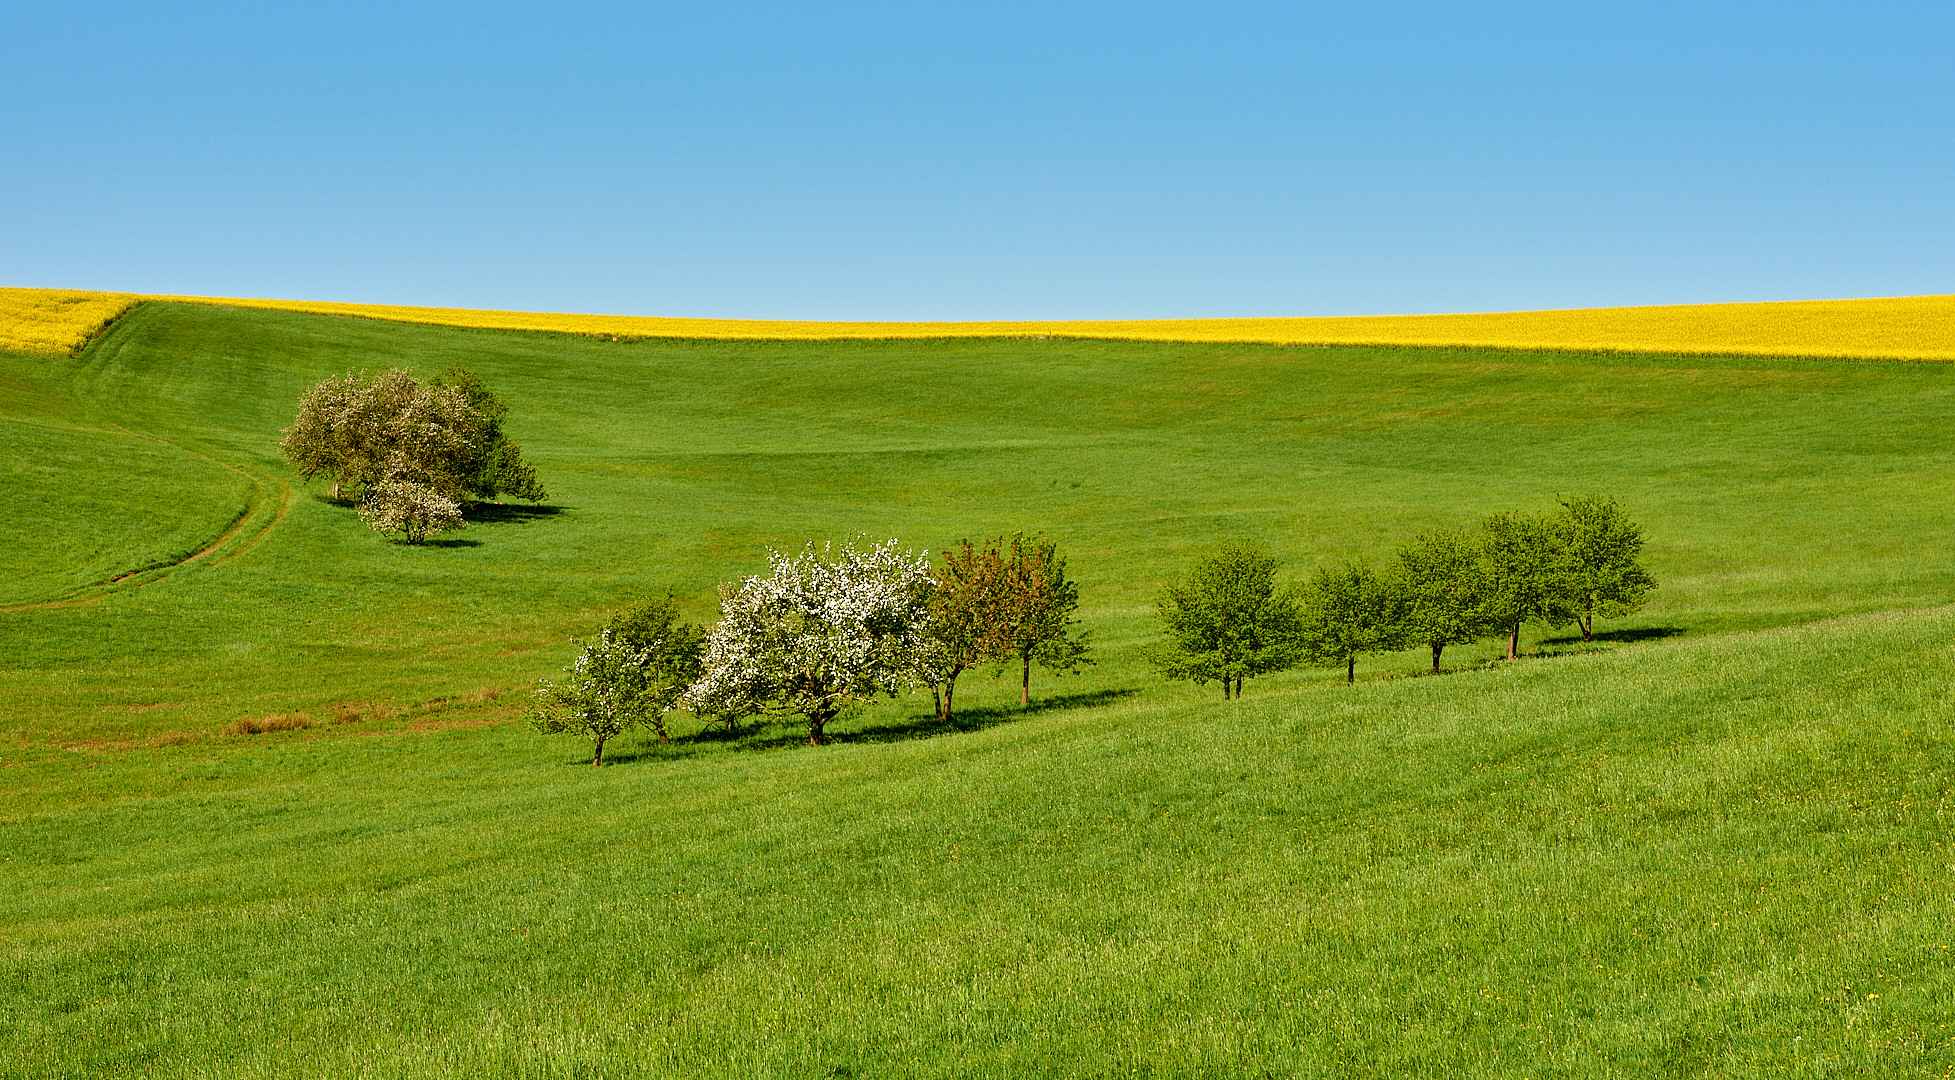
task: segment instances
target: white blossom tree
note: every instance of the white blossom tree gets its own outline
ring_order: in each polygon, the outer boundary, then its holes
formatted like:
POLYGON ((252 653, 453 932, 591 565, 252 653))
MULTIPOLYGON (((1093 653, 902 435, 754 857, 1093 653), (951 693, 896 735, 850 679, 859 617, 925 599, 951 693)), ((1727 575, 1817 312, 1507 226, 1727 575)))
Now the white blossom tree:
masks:
POLYGON ((926 683, 932 578, 928 556, 910 551, 893 539, 865 550, 849 544, 837 551, 811 543, 793 557, 770 549, 771 574, 721 585, 722 620, 708 633, 700 678, 686 694, 686 706, 700 714, 727 717, 757 713, 805 715, 812 745, 826 744, 825 725, 851 704, 926 683))
POLYGON ((556 682, 541 680, 538 689, 539 703, 530 726, 542 733, 576 733, 592 740, 594 747, 593 766, 601 766, 604 745, 633 725, 657 718, 657 726, 663 734, 662 714, 671 704, 670 696, 653 680, 654 650, 634 643, 606 628, 599 640, 587 643, 575 661, 566 670, 567 678, 556 682))
POLYGON ((359 505, 359 515, 373 529, 384 534, 398 531, 404 533, 409 544, 419 544, 431 533, 467 527, 458 504, 423 486, 408 481, 388 480, 370 487, 359 505))

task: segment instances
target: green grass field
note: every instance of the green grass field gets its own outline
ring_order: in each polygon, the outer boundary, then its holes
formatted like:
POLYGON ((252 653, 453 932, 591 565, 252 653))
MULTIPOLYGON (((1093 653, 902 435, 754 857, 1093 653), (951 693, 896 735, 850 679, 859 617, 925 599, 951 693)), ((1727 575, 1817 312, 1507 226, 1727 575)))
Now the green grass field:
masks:
POLYGON ((1950 848, 1955 602, 1955 370, 1948 365, 1039 341, 852 343, 624 342, 148 303, 75 361, 0 356, 0 929, 0 1070, 12 1075, 1337 1076, 1945 1075, 1955 1070, 1955 851, 1950 848), (1018 712, 1011 681, 967 676, 958 723, 937 725, 923 696, 882 703, 837 726, 838 745, 806 749, 786 724, 731 740, 627 741, 601 771, 574 739, 537 737, 516 723, 531 684, 635 593, 670 585, 706 620, 715 582, 764 568, 764 545, 896 535, 922 548, 1013 529, 1045 530, 1069 552, 1102 662, 1079 677, 1035 678, 1036 709, 1018 712), (1650 607, 1588 648, 1549 631, 1520 663, 1493 663, 1494 644, 1447 656, 1456 674, 1418 679, 1419 655, 1373 659, 1351 689, 1330 671, 1253 680, 1245 702, 1162 683, 1139 662, 1156 588, 1217 539, 1263 539, 1300 575, 1322 560, 1384 557, 1408 531, 1586 491, 1617 495, 1644 525, 1660 589, 1650 607), (437 369, 469 365, 515 405, 508 425, 553 491, 548 506, 497 511, 438 546, 393 546, 289 473, 274 445, 304 387, 349 368, 437 369), (240 718, 306 714, 308 729, 256 736, 227 733, 240 718))

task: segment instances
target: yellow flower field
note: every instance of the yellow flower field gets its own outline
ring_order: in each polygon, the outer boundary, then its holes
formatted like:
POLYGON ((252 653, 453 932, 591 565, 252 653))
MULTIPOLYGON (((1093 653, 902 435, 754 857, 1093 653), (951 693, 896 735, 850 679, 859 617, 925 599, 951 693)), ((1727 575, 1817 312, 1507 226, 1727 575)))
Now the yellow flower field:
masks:
POLYGON ((1955 296, 1609 308, 1477 314, 1225 319, 1028 322, 830 322, 708 319, 514 312, 297 301, 55 292, 47 290, 0 289, 0 349, 65 353, 101 324, 73 314, 77 309, 118 313, 140 298, 331 314, 437 325, 644 338, 807 340, 966 337, 1064 337, 1159 341, 1472 347, 1514 349, 1955 360, 1955 296), (64 320, 42 328, 33 321, 43 315, 64 320))
POLYGON ((0 288, 0 351, 33 354, 68 355, 142 298, 131 295, 43 289, 0 288))

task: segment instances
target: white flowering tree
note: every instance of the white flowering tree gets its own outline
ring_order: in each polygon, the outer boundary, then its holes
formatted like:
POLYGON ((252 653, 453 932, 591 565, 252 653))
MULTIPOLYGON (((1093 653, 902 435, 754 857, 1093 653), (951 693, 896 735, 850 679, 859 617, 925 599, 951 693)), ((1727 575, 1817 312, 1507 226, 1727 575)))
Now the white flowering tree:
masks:
POLYGON ((726 717, 759 713, 805 715, 812 745, 826 744, 825 725, 852 704, 926 683, 932 580, 928 556, 905 549, 894 539, 866 550, 850 545, 836 551, 810 544, 795 556, 769 550, 772 573, 721 585, 722 619, 708 634, 700 677, 684 698, 687 707, 703 715, 726 717))
POLYGON ((567 678, 556 682, 541 680, 537 691, 539 702, 530 726, 542 733, 577 733, 591 740, 594 746, 593 766, 601 766, 604 744, 631 727, 657 716, 659 730, 663 735, 663 714, 676 696, 654 680, 654 651, 605 629, 599 640, 588 643, 566 671, 567 678))
POLYGON ((406 481, 390 480, 376 484, 368 489, 359 506, 359 516, 374 530, 382 533, 403 532, 409 544, 420 544, 430 533, 466 528, 459 504, 424 486, 406 481))

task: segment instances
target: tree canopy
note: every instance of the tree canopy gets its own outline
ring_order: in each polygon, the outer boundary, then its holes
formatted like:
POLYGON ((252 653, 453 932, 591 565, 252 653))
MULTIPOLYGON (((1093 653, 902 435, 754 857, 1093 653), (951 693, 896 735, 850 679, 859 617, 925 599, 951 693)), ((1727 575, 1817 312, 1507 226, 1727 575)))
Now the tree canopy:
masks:
POLYGON ((1407 641, 1405 597, 1397 582, 1362 565, 1348 564, 1335 568, 1320 568, 1302 593, 1301 639, 1305 656, 1316 665, 1346 667, 1347 683, 1355 682, 1355 659, 1366 653, 1396 651, 1407 641))
POLYGON ((768 713, 798 714, 808 719, 810 744, 826 744, 825 726, 849 705, 926 682, 925 654, 932 583, 928 559, 903 548, 894 539, 866 550, 850 545, 837 551, 812 545, 792 556, 770 550, 771 573, 721 585, 722 619, 708 632, 700 676, 684 697, 689 708, 716 717, 768 713))
POLYGON ((1015 657, 1021 666, 1021 707, 1029 704, 1029 683, 1032 663, 1056 672, 1072 672, 1092 662, 1089 642, 1074 616, 1079 603, 1078 586, 1067 577, 1065 557, 1058 552, 1056 542, 1041 536, 1014 535, 1002 543, 1001 583, 995 595, 995 612, 1004 655, 1015 657))
POLYGON ((1480 640, 1492 632, 1478 564, 1480 553, 1475 537, 1457 528, 1434 528, 1415 535, 1400 546, 1391 572, 1405 597, 1404 627, 1406 640, 1430 647, 1433 673, 1438 673, 1444 647, 1480 640))
POLYGON ((424 385, 403 369, 393 369, 374 375, 354 372, 322 381, 301 397, 292 426, 284 431, 280 448, 303 477, 325 476, 332 481, 336 496, 344 486, 358 488, 364 494, 387 482, 412 483, 454 503, 491 499, 504 492, 535 500, 545 496, 532 468, 522 460, 520 449, 502 435, 501 424, 508 408, 469 371, 455 367, 424 385))
POLYGON ((1561 499, 1562 510, 1557 519, 1566 566, 1564 606, 1582 631, 1584 641, 1592 640, 1594 619, 1598 616, 1612 618, 1638 612, 1656 583, 1640 561, 1644 541, 1642 532, 1614 499, 1596 494, 1561 499))
POLYGON ((1156 599, 1156 612, 1167 640, 1149 648, 1147 655, 1161 673, 1171 679, 1194 681, 1198 686, 1219 680, 1227 697, 1240 695, 1244 679, 1290 668, 1295 663, 1301 626, 1295 599, 1276 590, 1277 559, 1259 544, 1230 543, 1197 561, 1184 579, 1166 587, 1156 599))

